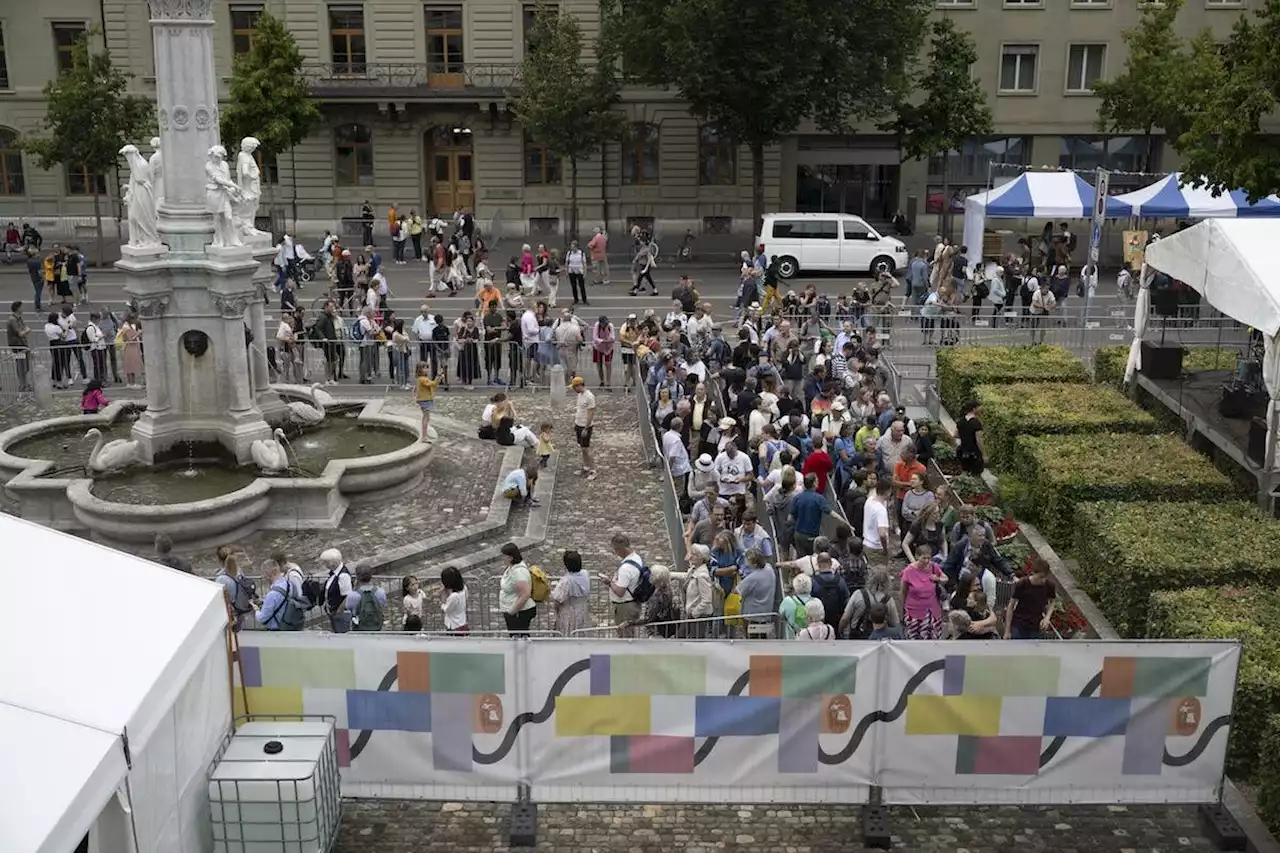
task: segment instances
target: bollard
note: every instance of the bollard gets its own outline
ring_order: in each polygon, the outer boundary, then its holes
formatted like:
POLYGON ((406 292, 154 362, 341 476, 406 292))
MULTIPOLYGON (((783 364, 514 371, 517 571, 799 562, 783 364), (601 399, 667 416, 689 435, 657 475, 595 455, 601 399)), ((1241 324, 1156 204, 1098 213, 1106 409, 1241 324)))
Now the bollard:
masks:
POLYGON ((566 386, 565 373, 564 367, 558 363, 549 367, 548 374, 552 401, 561 402, 566 400, 568 391, 566 386))
POLYGON ((37 406, 44 411, 53 405, 53 393, 50 366, 47 359, 33 351, 28 351, 29 377, 34 393, 37 406))

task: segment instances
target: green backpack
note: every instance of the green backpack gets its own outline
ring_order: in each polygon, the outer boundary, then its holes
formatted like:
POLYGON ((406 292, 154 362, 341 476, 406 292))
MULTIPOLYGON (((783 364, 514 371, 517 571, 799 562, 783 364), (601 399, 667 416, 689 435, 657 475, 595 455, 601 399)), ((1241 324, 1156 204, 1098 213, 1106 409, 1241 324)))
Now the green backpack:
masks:
POLYGON ((378 601, 376 597, 376 590, 370 589, 359 590, 360 600, 354 612, 355 624, 352 630, 359 631, 381 631, 384 621, 384 608, 378 601))
POLYGON ((796 602, 796 606, 790 619, 790 621, 797 634, 808 626, 808 618, 805 606, 806 602, 801 601, 798 596, 790 596, 796 602))

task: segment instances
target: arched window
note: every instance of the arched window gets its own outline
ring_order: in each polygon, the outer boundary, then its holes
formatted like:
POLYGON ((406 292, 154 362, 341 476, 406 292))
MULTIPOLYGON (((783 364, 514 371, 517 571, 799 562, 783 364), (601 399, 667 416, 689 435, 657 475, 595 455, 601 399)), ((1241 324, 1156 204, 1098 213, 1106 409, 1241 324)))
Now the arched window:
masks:
POLYGON ((0 128, 0 195, 9 196, 20 196, 25 195, 25 185, 23 167, 22 153, 17 144, 17 134, 10 130, 0 128))
POLYGON ((701 185, 732 185, 736 183, 736 161, 737 147, 731 140, 719 133, 712 127, 703 125, 699 129, 699 173, 701 185))
POLYGON ((635 185, 657 184, 659 180, 659 145, 660 135, 658 126, 650 123, 638 122, 629 125, 624 135, 622 146, 622 178, 624 184, 635 185))
POLYGON ((338 186, 371 186, 374 182, 372 135, 370 128, 360 124, 346 124, 335 129, 335 179, 338 186))

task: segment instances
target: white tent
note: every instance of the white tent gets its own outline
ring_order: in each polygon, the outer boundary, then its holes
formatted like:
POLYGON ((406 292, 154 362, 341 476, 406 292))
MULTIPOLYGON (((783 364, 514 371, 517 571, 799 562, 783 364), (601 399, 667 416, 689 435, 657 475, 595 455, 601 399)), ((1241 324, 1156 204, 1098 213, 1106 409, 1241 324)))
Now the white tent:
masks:
POLYGON ((1207 219, 1189 228, 1151 244, 1145 251, 1140 297, 1137 301, 1134 326, 1135 335, 1126 372, 1126 379, 1140 366, 1140 340, 1145 330, 1149 301, 1149 270, 1158 270, 1194 289, 1211 305, 1223 314, 1262 332, 1267 350, 1263 365, 1264 382, 1271 397, 1267 420, 1270 432, 1267 445, 1266 466, 1274 463, 1276 404, 1280 394, 1280 271, 1276 270, 1273 259, 1275 246, 1280 242, 1280 222, 1267 219, 1229 219, 1207 219))
POLYGON ((202 853, 208 837, 207 770, 232 722, 225 637, 226 616, 222 593, 217 584, 6 515, 0 515, 0 538, 6 550, 0 580, 10 596, 0 631, 0 851, 7 853, 70 853, 88 833, 101 853, 202 853))

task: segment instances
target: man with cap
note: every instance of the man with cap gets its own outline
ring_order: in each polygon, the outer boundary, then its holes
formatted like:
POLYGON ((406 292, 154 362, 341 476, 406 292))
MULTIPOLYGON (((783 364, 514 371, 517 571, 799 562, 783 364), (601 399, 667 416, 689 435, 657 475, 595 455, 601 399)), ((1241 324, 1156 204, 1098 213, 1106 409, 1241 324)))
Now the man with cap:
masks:
MULTIPOLYGON (((725 443, 724 448, 716 458, 714 462, 721 497, 727 499, 736 495, 746 495, 747 486, 753 479, 753 462, 746 454, 741 452, 735 440, 725 443)), ((726 417, 720 421, 720 430, 725 432, 736 427, 736 421, 732 418, 726 417)))
POLYGON ((590 446, 596 408, 596 402, 593 394, 586 387, 585 380, 580 376, 574 376, 570 383, 571 388, 577 396, 574 419, 575 436, 582 453, 582 472, 588 480, 594 480, 597 474, 594 468, 590 446))

